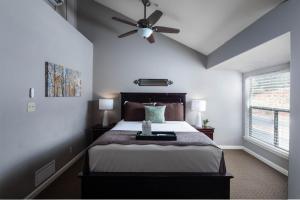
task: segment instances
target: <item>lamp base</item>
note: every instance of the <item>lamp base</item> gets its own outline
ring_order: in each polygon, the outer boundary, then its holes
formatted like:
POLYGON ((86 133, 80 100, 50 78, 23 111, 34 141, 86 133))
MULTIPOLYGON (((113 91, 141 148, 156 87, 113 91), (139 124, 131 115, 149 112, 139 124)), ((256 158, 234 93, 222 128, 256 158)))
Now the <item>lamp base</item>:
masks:
POLYGON ((102 125, 103 127, 107 127, 109 125, 108 114, 106 109, 103 114, 102 123, 102 125))
POLYGON ((195 125, 196 128, 202 128, 202 121, 201 112, 198 112, 195 125))

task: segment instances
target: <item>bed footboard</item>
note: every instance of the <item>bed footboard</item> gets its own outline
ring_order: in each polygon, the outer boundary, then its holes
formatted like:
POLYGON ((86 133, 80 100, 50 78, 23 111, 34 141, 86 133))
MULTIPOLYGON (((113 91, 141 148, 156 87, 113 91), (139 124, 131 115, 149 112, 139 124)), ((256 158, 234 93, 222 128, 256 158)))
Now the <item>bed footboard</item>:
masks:
POLYGON ((137 199, 148 198, 187 198, 226 199, 230 198, 230 179, 234 177, 229 174, 222 175, 220 174, 196 173, 87 173, 89 174, 80 173, 82 194, 82 198, 86 199, 103 198, 112 198, 116 199, 121 198, 133 198, 137 199))

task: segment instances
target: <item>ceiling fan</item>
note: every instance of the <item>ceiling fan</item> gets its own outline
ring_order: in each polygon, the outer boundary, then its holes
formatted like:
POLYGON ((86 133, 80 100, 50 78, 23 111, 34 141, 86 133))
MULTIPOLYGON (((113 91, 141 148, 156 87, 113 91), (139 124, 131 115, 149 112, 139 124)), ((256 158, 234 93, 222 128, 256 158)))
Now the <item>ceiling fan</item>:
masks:
POLYGON ((170 33, 179 33, 180 31, 179 29, 166 27, 160 26, 154 26, 159 20, 163 14, 159 9, 155 11, 147 18, 146 8, 150 6, 151 4, 149 0, 141 0, 144 6, 144 18, 139 20, 138 22, 133 22, 123 19, 116 17, 112 17, 112 19, 122 23, 136 27, 138 28, 118 36, 120 38, 121 38, 137 33, 142 37, 146 39, 151 43, 154 43, 155 41, 153 34, 153 32, 170 33))

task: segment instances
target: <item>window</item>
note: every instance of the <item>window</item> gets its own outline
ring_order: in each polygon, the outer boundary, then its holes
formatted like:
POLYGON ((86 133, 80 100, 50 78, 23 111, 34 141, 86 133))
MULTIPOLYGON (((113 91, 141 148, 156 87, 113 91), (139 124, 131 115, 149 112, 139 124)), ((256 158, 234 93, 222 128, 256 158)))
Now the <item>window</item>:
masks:
POLYGON ((290 72, 286 70, 284 71, 279 71, 255 76, 251 76, 246 79, 247 103, 247 112, 246 120, 248 132, 248 136, 273 146, 274 147, 285 151, 289 151, 289 132, 290 110, 290 72))

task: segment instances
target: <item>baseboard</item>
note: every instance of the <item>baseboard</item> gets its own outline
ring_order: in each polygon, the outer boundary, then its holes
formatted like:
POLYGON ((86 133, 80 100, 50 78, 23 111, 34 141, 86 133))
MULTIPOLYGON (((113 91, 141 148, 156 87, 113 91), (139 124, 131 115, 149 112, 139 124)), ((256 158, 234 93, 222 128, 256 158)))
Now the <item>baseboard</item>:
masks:
POLYGON ((285 169, 276 164, 265 158, 259 155, 253 151, 245 147, 244 146, 243 150, 256 158, 269 166, 281 173, 287 176, 288 176, 288 171, 285 169))
POLYGON ((240 150, 238 149, 242 150, 244 147, 243 146, 239 146, 225 145, 219 145, 218 147, 222 149, 226 149, 224 150, 229 149, 240 150))
POLYGON ((85 153, 87 149, 85 149, 78 154, 71 160, 61 168, 53 175, 40 185, 33 191, 27 196, 26 195, 25 199, 32 199, 34 198, 46 188, 60 176, 67 170, 82 157, 85 153))
POLYGON ((237 146, 223 145, 219 145, 220 148, 226 150, 232 149, 233 150, 243 150, 256 158, 269 166, 281 173, 287 176, 288 176, 288 170, 285 169, 276 164, 265 158, 259 155, 253 151, 243 146, 237 146))

